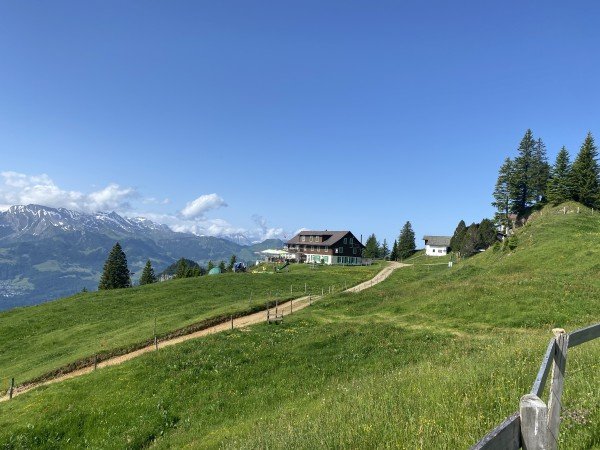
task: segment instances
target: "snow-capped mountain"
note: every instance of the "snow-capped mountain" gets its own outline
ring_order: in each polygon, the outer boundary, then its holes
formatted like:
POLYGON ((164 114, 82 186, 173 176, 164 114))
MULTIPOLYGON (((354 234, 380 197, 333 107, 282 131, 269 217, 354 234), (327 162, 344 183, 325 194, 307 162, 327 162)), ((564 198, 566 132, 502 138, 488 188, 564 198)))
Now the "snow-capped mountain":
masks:
MULTIPOLYGON (((204 265, 210 260, 217 262, 221 260, 227 261, 232 254, 236 254, 239 260, 252 261, 255 257, 254 251, 264 249, 262 244, 251 245, 241 236, 215 237, 175 232, 165 225, 143 218, 126 218, 114 212, 83 213, 62 208, 54 208, 37 205, 18 205, 0 213, 0 310, 21 305, 33 304, 78 292, 84 287, 91 290, 96 288, 105 259, 115 242, 119 241, 126 252, 130 270, 135 273, 132 278, 136 281, 145 262, 150 259, 157 273, 183 256, 204 265)), ((264 245, 272 246, 282 245, 281 241, 271 240, 264 245)))
POLYGON ((119 235, 133 235, 150 232, 162 232, 167 233, 172 232, 166 225, 158 224, 144 218, 125 218, 114 212, 101 212, 89 214, 62 208, 53 208, 36 205, 19 205, 10 207, 7 211, 0 212, 0 226, 3 230, 0 235, 0 239, 22 239, 28 236, 33 238, 48 237, 63 232, 85 232, 108 233, 119 235))

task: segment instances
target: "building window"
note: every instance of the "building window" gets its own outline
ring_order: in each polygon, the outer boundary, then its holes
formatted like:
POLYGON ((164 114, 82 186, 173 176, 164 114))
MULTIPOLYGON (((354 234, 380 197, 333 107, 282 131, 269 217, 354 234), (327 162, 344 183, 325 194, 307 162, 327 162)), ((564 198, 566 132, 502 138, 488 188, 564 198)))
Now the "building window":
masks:
POLYGON ((353 238, 350 238, 350 243, 352 246, 353 242, 353 238))
POLYGON ((353 248, 353 254, 356 254, 356 248, 353 248))
POLYGON ((301 237, 301 242, 305 242, 306 241, 306 237, 304 236, 301 237))
POLYGON ((344 244, 347 244, 347 238, 344 238, 343 241, 344 244))
POLYGON ((338 253, 343 253, 343 247, 339 247, 338 249, 338 253))

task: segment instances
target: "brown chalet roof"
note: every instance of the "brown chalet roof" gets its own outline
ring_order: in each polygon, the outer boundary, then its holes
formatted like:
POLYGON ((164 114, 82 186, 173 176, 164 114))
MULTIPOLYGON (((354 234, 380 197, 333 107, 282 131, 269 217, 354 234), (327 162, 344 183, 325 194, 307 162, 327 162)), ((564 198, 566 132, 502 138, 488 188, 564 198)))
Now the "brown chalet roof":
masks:
POLYGON ((364 245, 358 241, 354 235, 348 230, 342 231, 327 231, 306 230, 300 232, 291 239, 285 243, 289 245, 294 244, 306 244, 309 242, 301 242, 300 239, 301 236, 330 236, 321 242, 315 243, 310 243, 311 245, 332 246, 341 239, 348 234, 352 234, 354 236, 355 242, 364 247, 364 245))

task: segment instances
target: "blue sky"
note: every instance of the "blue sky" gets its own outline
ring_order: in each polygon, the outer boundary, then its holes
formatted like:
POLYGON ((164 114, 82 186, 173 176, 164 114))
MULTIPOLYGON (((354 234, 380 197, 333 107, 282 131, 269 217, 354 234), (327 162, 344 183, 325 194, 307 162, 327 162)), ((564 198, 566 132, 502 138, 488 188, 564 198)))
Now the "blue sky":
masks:
POLYGON ((300 228, 348 229, 393 240, 404 222, 410 219, 419 238, 424 234, 451 234, 460 218, 469 222, 493 215, 490 200, 499 165, 505 157, 513 155, 527 127, 545 140, 551 160, 563 144, 575 154, 588 131, 599 134, 600 36, 597 31, 598 2, 462 2, 335 1, 210 2, 122 1, 59 2, 0 2, 0 206, 27 200, 88 210, 110 208, 132 215, 145 215, 178 228, 204 233, 241 231, 262 237, 290 233, 300 228))

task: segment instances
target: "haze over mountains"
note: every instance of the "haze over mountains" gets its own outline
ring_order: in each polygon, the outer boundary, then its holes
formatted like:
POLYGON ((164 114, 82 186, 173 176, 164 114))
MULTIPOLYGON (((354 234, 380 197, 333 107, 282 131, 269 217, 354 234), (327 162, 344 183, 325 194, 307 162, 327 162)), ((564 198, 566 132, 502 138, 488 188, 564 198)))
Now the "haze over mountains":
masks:
POLYGON ((7 211, 0 212, 0 310, 18 306, 35 304, 77 292, 85 287, 90 290, 96 289, 103 265, 109 251, 116 241, 120 242, 126 252, 130 270, 135 273, 132 278, 136 281, 147 259, 151 260, 157 273, 181 257, 185 257, 204 264, 210 260, 217 261, 226 260, 234 253, 240 260, 251 261, 255 259, 254 252, 267 248, 282 246, 282 241, 275 239, 253 244, 243 236, 222 237, 202 236, 172 231, 168 226, 156 223, 144 218, 125 218, 114 212, 89 214, 61 208, 53 208, 37 205, 11 206, 7 211))

